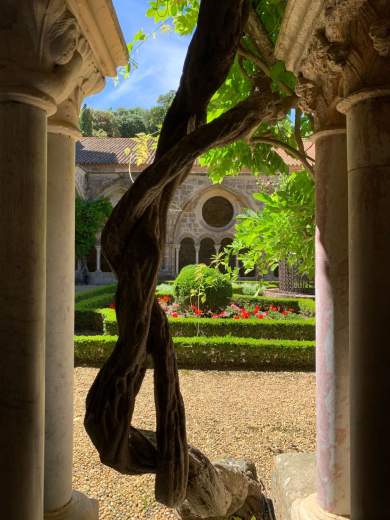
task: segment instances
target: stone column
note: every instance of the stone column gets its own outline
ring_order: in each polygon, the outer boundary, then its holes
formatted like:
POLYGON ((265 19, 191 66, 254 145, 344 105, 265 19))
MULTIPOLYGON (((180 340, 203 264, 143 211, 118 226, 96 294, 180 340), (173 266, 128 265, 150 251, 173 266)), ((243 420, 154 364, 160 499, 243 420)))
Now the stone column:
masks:
POLYGON ((390 480, 390 448, 389 437, 390 421, 387 411, 387 404, 390 393, 390 379, 389 375, 390 355, 388 335, 390 278, 389 273, 390 245, 390 87, 389 83, 390 65, 390 3, 374 0, 365 3, 359 11, 347 34, 350 55, 353 59, 347 61, 344 73, 344 99, 337 108, 346 114, 348 154, 349 224, 350 376, 351 409, 350 413, 351 435, 351 516, 353 520, 384 520, 390 518, 389 484, 390 480))
POLYGON ((74 309, 75 210, 75 140, 79 138, 78 115, 82 97, 82 90, 77 86, 72 95, 59 106, 57 112, 49 121, 48 149, 47 220, 47 282, 46 295, 47 309, 46 332, 46 349, 45 464, 44 497, 45 520, 96 520, 98 516, 98 503, 72 490, 73 431, 74 309))
POLYGON ((198 264, 199 264, 199 258, 200 246, 199 244, 195 244, 195 263, 198 264))
POLYGON ((0 374, 0 449, 1 517, 10 520, 41 520, 43 515, 43 449, 44 427, 44 360, 45 338, 45 269, 46 193, 46 112, 42 108, 13 100, 7 101, 0 96, 0 336, 1 357, 0 374))
POLYGON ((96 252, 96 272, 101 272, 101 246, 100 244, 96 244, 95 246, 96 252))
MULTIPOLYGON (((317 132, 314 137, 316 148, 315 180, 316 196, 315 276, 316 298, 316 409, 317 423, 316 472, 315 493, 295 501, 292 505, 291 516, 292 520, 312 520, 339 519, 347 517, 350 513, 349 390, 348 277, 348 201, 347 148, 344 121, 339 115, 340 126, 317 132)), ((304 465, 309 469, 309 464, 304 460, 304 465)), ((296 464, 292 458, 292 465, 296 464)))
POLYGON ((315 285, 316 289, 316 370, 317 392, 317 446, 316 459, 317 481, 317 502, 327 512, 339 515, 348 515, 350 511, 349 436, 348 297, 348 204, 347 153, 345 128, 319 131, 315 136, 316 150, 315 183, 316 187, 315 285))
POLYGON ((174 246, 175 256, 175 276, 177 276, 179 272, 179 259, 180 245, 176 245, 174 246))
POLYGON ((382 520, 390 518, 389 484, 390 478, 390 451, 389 434, 390 422, 385 404, 390 393, 390 351, 388 347, 388 335, 390 279, 389 273, 390 245, 390 90, 374 89, 350 96, 345 107, 347 113, 349 196, 350 270, 350 328, 351 374, 351 503, 353 520, 364 520, 371 518, 382 520))
POLYGON ((0 75, 0 292, 0 346, 1 350, 0 379, 0 449, 1 517, 8 520, 43 520, 44 417, 44 385, 46 258, 46 174, 47 116, 55 112, 58 95, 67 93, 79 71, 81 59, 76 50, 76 24, 64 7, 37 0, 22 2, 1 2, 0 7, 0 60, 2 65, 0 75))

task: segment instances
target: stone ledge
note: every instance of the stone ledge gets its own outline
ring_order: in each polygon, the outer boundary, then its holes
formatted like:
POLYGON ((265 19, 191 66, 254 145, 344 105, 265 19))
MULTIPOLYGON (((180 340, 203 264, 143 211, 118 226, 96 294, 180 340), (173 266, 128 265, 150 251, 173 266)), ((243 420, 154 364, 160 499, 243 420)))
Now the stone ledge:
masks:
POLYGON ((311 495, 315 492, 315 454, 295 453, 288 453, 279 455, 275 459, 274 468, 272 476, 272 494, 275 512, 277 520, 292 520, 292 508, 293 504, 296 500, 305 498, 311 495))
POLYGON ((98 503, 95 499, 91 499, 79 492, 73 491, 72 497, 69 503, 59 510, 44 513, 44 520, 98 520, 98 503))

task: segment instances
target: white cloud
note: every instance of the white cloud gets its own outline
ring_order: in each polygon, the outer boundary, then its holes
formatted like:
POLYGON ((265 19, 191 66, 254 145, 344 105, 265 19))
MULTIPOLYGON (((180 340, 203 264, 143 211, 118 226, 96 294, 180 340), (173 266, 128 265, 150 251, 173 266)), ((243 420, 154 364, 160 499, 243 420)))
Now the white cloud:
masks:
POLYGON ((178 87, 187 48, 188 40, 172 34, 160 34, 154 39, 149 40, 140 47, 138 54, 135 58, 139 65, 131 74, 129 78, 120 80, 119 85, 114 86, 112 80, 108 80, 106 88, 102 92, 87 100, 87 104, 100 108, 141 106, 148 107, 154 105, 158 96, 178 87))

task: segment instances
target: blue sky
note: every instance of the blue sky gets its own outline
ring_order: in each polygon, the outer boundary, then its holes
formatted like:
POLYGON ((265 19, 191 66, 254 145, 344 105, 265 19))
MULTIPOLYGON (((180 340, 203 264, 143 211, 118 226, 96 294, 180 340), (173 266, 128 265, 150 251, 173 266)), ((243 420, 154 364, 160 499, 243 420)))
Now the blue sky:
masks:
MULTIPOLYGON (((120 79, 119 84, 115 85, 114 80, 108 77, 104 90, 99 93, 85 99, 85 103, 95 108, 105 109, 123 107, 133 107, 137 106, 148 108, 156 104, 156 100, 159 95, 165 93, 171 89, 177 89, 187 48, 189 41, 189 37, 180 37, 172 31, 167 33, 158 33, 156 38, 147 40, 140 48, 135 58, 139 67, 133 71, 128 79, 120 79)), ((156 27, 153 21, 145 16, 149 0, 113 0, 117 14, 126 42, 130 41, 136 32, 143 28, 147 33, 153 31, 156 27)))

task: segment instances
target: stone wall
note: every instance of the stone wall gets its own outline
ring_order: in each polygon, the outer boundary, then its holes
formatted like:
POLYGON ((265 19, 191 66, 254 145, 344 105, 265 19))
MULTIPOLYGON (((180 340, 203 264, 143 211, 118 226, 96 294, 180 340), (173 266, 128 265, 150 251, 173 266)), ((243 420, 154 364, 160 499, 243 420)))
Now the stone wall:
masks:
MULTIPOLYGON (((178 189, 172 202, 169 211, 167 225, 167 241, 161 268, 161 278, 174 278, 179 268, 179 255, 182 259, 184 250, 180 251, 182 241, 191 239, 195 251, 194 262, 199 258, 199 250, 204 249, 205 240, 212 239, 217 253, 222 242, 233 237, 236 217, 240 213, 246 208, 256 209, 261 207, 261 203, 255 201, 251 194, 261 190, 270 192, 274 190, 278 182, 278 177, 256 177, 248 173, 242 173, 238 176, 225 178, 221 184, 212 184, 206 172, 195 169, 178 189), (233 217, 227 224, 221 227, 214 227, 205 221, 202 214, 203 205, 212 197, 221 197, 229 202, 233 209, 233 217)), ((115 207, 121 196, 125 193, 139 173, 129 174, 128 168, 117 165, 79 165, 77 169, 78 173, 78 190, 81 196, 90 199, 106 196, 115 207)), ((106 280, 107 276, 97 273, 91 274, 90 280, 95 283, 99 283, 100 278, 106 280)))

